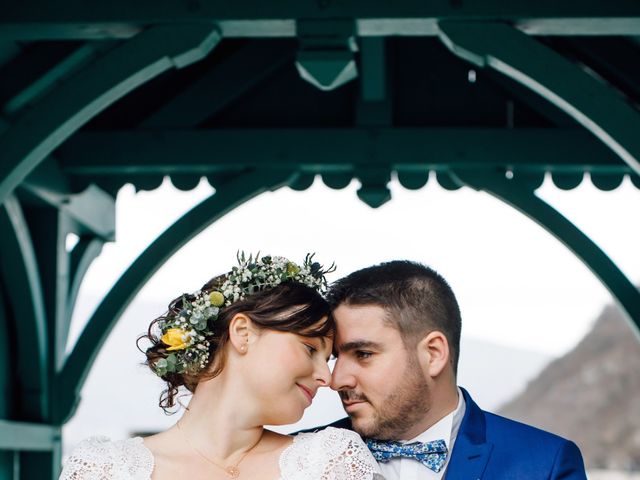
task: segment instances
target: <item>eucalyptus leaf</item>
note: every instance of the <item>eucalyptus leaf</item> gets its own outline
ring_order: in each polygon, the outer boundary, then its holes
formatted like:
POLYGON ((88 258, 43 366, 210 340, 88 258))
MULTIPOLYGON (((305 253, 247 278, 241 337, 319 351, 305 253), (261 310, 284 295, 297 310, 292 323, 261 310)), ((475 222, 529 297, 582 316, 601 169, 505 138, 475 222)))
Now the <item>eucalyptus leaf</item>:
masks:
POLYGON ((169 355, 168 355, 166 359, 167 368, 174 369, 177 363, 177 358, 175 354, 173 353, 169 355))

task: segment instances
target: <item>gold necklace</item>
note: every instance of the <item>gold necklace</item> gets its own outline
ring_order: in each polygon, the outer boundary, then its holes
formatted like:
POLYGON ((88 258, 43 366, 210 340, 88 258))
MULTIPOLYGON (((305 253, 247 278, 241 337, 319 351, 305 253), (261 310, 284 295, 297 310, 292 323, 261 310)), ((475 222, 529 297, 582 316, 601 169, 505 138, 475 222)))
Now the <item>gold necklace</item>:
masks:
POLYGON ((251 447, 243 453, 239 459, 234 465, 226 466, 226 467, 219 464, 211 459, 195 447, 189 440, 187 436, 180 426, 180 420, 176 424, 177 428, 181 433, 186 442, 189 446, 192 449, 201 457, 205 460, 224 472, 229 477, 233 479, 237 479, 240 475, 239 465, 250 452, 260 443, 260 439, 251 447))

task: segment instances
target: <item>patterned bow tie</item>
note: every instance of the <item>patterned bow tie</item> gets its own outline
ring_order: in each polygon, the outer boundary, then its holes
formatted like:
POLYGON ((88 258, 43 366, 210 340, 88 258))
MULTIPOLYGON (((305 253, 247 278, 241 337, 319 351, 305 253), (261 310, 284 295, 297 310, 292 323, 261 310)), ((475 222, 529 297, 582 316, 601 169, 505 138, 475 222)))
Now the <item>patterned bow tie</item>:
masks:
POLYGON ((447 456, 448 450, 444 440, 441 439, 424 443, 420 442, 416 442, 408 444, 392 441, 383 441, 368 439, 366 443, 376 460, 380 462, 385 463, 394 458, 402 457, 415 459, 431 470, 437 473, 443 468, 447 456))

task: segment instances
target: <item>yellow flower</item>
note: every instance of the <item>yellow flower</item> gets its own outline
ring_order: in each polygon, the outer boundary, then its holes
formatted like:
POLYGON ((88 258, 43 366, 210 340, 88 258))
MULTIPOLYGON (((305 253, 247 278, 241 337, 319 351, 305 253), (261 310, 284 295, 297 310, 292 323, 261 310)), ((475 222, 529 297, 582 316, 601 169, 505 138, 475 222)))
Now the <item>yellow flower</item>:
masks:
POLYGON ((184 349, 188 347, 190 342, 190 336, 189 332, 179 328, 169 328, 161 338, 161 340, 164 344, 169 345, 168 351, 180 350, 184 349))
POLYGON ((286 270, 288 275, 295 275, 300 272, 300 267, 294 263, 292 262, 288 262, 286 266, 286 270))
POLYGON ((225 299, 222 293, 217 291, 212 291, 209 295, 210 304, 216 307, 221 307, 224 303, 225 299))

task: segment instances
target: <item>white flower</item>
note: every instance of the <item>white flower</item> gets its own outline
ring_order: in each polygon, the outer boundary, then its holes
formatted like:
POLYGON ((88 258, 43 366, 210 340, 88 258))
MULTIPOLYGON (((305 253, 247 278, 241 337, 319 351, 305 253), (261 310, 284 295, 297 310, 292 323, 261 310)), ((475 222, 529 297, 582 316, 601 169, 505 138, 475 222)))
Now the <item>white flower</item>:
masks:
POLYGON ((280 268, 285 267, 288 262, 288 261, 285 257, 279 256, 276 256, 272 257, 272 263, 275 267, 280 268))

